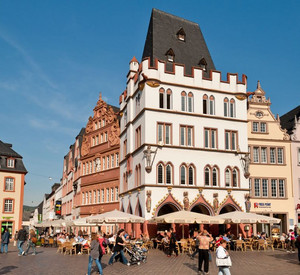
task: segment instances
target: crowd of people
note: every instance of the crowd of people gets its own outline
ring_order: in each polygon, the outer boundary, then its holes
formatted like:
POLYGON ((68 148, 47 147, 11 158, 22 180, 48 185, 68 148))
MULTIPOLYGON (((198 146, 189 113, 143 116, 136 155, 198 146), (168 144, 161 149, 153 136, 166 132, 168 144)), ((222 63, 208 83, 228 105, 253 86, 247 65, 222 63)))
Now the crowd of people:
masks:
MULTIPOLYGON (((32 229, 28 233, 25 229, 21 229, 14 235, 14 244, 17 245, 19 256, 27 256, 31 248, 33 251, 32 255, 36 255, 36 242, 42 238, 55 238, 56 241, 63 243, 72 240, 72 243, 76 248, 77 253, 80 254, 81 248, 84 247, 90 250, 88 265, 88 274, 90 275, 93 262, 95 262, 98 268, 100 274, 103 274, 101 260, 104 254, 109 250, 112 254, 107 264, 111 265, 118 260, 129 267, 130 263, 125 256, 124 252, 124 248, 133 238, 127 234, 124 229, 120 229, 115 235, 107 235, 104 233, 92 233, 89 237, 85 232, 79 231, 77 235, 66 233, 65 231, 51 236, 46 232, 38 234, 32 229), (26 248, 23 248, 26 241, 27 243, 26 248)), ((206 230, 202 230, 193 235, 194 245, 195 251, 189 255, 193 260, 198 253, 198 270, 199 274, 209 274, 209 262, 212 260, 211 251, 216 251, 216 263, 219 269, 218 275, 230 275, 231 260, 227 248, 233 250, 236 240, 246 241, 242 233, 240 233, 236 236, 228 232, 218 236, 214 237, 206 230)), ((181 249, 176 234, 172 228, 168 231, 158 231, 156 237, 151 240, 153 244, 153 248, 158 248, 164 251, 169 258, 173 254, 178 257, 178 249, 181 249)), ((288 233, 283 233, 275 238, 277 242, 281 242, 283 248, 289 253, 294 253, 297 246, 298 250, 298 258, 300 264, 300 236, 295 227, 295 230, 290 229, 288 233)), ((6 228, 1 235, 1 253, 8 253, 8 247, 11 237, 8 230, 6 228)), ((264 232, 257 232, 257 234, 251 236, 252 239, 263 240, 267 241, 268 235, 264 232)), ((135 241, 137 242, 146 243, 150 241, 149 237, 141 235, 135 241)))

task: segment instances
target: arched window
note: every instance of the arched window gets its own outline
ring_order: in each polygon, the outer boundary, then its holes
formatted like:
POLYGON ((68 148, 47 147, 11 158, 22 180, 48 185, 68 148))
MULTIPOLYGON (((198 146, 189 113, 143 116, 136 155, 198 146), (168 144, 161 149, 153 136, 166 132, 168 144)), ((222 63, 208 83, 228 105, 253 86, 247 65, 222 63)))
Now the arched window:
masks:
POLYGON ((232 185, 233 187, 237 187, 238 185, 238 173, 237 169, 234 169, 232 172, 232 185))
POLYGON ((172 167, 169 163, 166 167, 166 184, 172 184, 172 167))
POLYGON ((212 171, 212 185, 214 186, 218 186, 218 170, 215 166, 212 171))
POLYGON ((167 95, 166 102, 166 108, 168 109, 172 109, 172 91, 171 89, 167 89, 167 92, 166 97, 167 95))
POLYGON ((210 110, 209 114, 211 115, 214 115, 215 113, 215 100, 214 96, 210 96, 209 105, 209 110, 210 108, 209 112, 210 110))
POLYGON ((205 94, 203 97, 203 114, 208 114, 208 96, 205 94))
POLYGON ((194 185, 194 167, 192 166, 190 166, 188 170, 188 184, 190 185, 194 185))
POLYGON ((164 108, 164 98, 165 90, 162 88, 160 88, 159 91, 159 108, 164 108))
POLYGON ((186 96, 187 98, 186 92, 183 91, 181 94, 181 111, 186 111, 186 96))
POLYGON ((230 186, 231 179, 230 172, 229 168, 227 168, 225 172, 225 186, 228 187, 230 186))
POLYGON ((184 185, 185 183, 186 185, 186 168, 183 164, 180 168, 180 183, 184 185))
POLYGON ((164 168, 162 164, 159 164, 157 169, 158 173, 158 183, 161 183, 162 185, 164 177, 163 172, 164 168))
POLYGON ((229 109, 230 113, 229 112, 230 116, 231 117, 235 117, 235 100, 232 98, 230 101, 230 111, 229 109))
POLYGON ((211 168, 207 167, 205 169, 205 186, 209 186, 210 184, 210 169, 211 168))
POLYGON ((193 93, 189 92, 188 97, 188 112, 193 112, 194 110, 194 106, 193 93))
POLYGON ((224 116, 227 117, 228 115, 228 105, 229 101, 227 97, 224 99, 224 116))

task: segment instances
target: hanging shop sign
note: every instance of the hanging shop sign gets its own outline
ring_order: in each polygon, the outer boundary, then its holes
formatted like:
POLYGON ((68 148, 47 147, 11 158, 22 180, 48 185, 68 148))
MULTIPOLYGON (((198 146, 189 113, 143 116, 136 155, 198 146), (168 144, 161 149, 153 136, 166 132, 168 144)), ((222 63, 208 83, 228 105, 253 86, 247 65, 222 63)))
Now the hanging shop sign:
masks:
POLYGON ((55 214, 57 215, 61 215, 62 202, 60 201, 56 201, 55 206, 55 214))

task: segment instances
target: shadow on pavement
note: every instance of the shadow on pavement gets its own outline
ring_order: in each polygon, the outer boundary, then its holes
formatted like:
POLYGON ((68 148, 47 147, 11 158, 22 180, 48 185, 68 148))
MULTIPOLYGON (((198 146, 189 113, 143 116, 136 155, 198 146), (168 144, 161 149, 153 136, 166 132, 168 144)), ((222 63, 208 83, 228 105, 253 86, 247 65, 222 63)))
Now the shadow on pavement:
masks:
POLYGON ((273 257, 277 259, 284 260, 289 263, 299 265, 299 262, 297 258, 297 252, 293 253, 289 253, 283 254, 285 253, 279 254, 273 254, 267 256, 272 257, 273 257))
POLYGON ((6 274, 19 267, 15 266, 5 266, 7 267, 2 267, 0 270, 0 274, 6 274))
POLYGON ((198 272, 198 269, 197 264, 183 263, 185 266, 193 270, 194 271, 198 272))

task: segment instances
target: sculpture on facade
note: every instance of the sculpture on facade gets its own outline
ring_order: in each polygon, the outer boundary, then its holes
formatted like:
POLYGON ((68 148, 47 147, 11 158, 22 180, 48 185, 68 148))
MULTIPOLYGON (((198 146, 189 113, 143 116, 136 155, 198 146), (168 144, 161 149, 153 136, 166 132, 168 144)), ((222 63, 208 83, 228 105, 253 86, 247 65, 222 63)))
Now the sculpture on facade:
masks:
POLYGON ((147 196, 146 203, 146 207, 148 214, 151 210, 151 190, 147 190, 146 194, 147 196))
POLYGON ((188 192, 183 192, 184 198, 183 200, 184 210, 188 210, 189 207, 189 203, 188 192))
POLYGON ((151 154, 156 152, 151 150, 151 146, 149 145, 148 145, 146 150, 143 151, 144 155, 145 158, 146 156, 146 166, 145 168, 148 173, 151 171, 151 154))
POLYGON ((101 166, 100 158, 97 158, 96 161, 96 170, 98 173, 101 169, 100 164, 101 166))
POLYGON ((213 196, 214 197, 213 204, 213 208, 215 212, 216 213, 219 207, 218 193, 214 193, 213 196))
POLYGON ((247 214, 249 212, 250 212, 251 207, 250 196, 251 195, 246 194, 245 197, 246 201, 245 199, 245 206, 247 214))
POLYGON ((250 174, 249 170, 250 160, 250 154, 248 153, 246 154, 245 155, 245 156, 241 158, 242 162, 243 162, 244 170, 244 174, 245 178, 249 178, 250 174))

